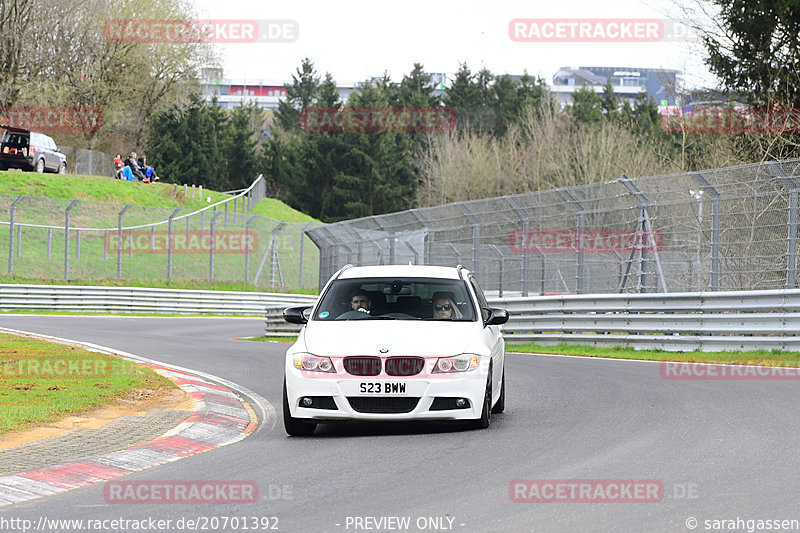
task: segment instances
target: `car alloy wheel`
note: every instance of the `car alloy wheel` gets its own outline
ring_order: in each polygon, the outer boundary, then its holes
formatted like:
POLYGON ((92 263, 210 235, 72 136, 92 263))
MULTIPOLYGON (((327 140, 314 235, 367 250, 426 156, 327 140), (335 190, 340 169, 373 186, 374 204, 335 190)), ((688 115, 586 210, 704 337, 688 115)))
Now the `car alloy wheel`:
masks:
POLYGON ((64 162, 62 162, 59 167, 58 173, 63 175, 66 174, 66 163, 64 162))
POLYGON ((490 365, 484 397, 482 404, 482 408, 481 417, 473 421, 469 426, 473 429, 484 429, 490 426, 492 415, 492 407, 491 403, 492 399, 492 369, 490 365))
POLYGON ((497 402, 492 409, 492 414, 498 414, 503 413, 504 409, 505 399, 505 379, 504 368, 503 373, 501 380, 501 389, 500 396, 497 402))
POLYGON ((36 164, 35 169, 37 173, 43 173, 45 168, 45 166, 44 159, 39 159, 36 164))

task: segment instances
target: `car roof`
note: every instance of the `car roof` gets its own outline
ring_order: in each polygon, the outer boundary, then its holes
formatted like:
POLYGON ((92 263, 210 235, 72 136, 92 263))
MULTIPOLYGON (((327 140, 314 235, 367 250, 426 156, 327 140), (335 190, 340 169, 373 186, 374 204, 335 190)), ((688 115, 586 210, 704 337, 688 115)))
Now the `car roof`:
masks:
POLYGON ((6 130, 11 132, 26 133, 30 133, 30 130, 23 128, 11 126, 4 124, 0 124, 0 129, 6 130))
POLYGON ((345 279, 383 277, 401 278, 406 277, 424 278, 461 279, 458 268, 454 267, 431 266, 425 265, 378 265, 376 266, 365 266, 345 268, 339 276, 339 279, 345 279))

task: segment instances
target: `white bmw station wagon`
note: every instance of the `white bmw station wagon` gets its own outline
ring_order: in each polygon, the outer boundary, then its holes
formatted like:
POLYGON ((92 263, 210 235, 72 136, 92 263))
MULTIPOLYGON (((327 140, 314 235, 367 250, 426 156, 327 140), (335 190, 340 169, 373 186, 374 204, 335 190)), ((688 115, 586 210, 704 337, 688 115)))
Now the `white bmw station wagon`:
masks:
POLYGON ((500 328, 509 318, 506 310, 489 307, 482 290, 470 272, 462 267, 390 265, 386 266, 344 267, 329 280, 315 306, 294 307, 284 310, 285 321, 306 325, 286 354, 283 399, 284 426, 290 436, 307 436, 313 433, 318 422, 350 420, 398 421, 417 420, 443 420, 466 421, 474 428, 488 428, 493 413, 502 413, 505 404, 504 343, 500 328))

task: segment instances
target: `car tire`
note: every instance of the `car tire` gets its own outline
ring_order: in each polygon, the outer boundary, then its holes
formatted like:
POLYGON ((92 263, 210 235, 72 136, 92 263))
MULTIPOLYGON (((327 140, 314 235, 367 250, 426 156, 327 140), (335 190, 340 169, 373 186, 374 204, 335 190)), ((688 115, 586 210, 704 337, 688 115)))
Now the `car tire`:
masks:
POLYGON ((492 409, 492 414, 498 414, 503 413, 505 405, 505 379, 504 368, 503 373, 501 380, 501 390, 500 395, 498 400, 492 409))
POLYGON ((38 173, 43 173, 45 169, 45 163, 43 158, 40 158, 36 163, 34 170, 38 173))
POLYGON ((65 175, 66 173, 66 162, 62 162, 59 166, 58 170, 58 174, 65 175))
POLYGON ((473 421, 468 425, 472 429, 483 429, 488 428, 491 422, 492 408, 491 402, 492 400, 492 369, 490 365, 488 377, 487 378, 487 383, 484 396, 481 415, 481 417, 473 421))
POLYGON ((315 430, 317 424, 313 422, 307 422, 296 418, 291 415, 288 403, 288 398, 285 379, 284 381, 283 390, 283 411, 284 425, 286 433, 291 436, 311 436, 315 430))

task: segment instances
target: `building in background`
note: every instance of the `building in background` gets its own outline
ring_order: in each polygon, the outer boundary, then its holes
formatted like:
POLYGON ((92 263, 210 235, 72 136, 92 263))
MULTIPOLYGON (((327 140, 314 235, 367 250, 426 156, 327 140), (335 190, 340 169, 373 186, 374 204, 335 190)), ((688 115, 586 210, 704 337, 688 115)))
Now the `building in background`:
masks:
POLYGON ((682 84, 682 72, 678 70, 622 67, 561 67, 553 77, 551 90, 555 99, 562 107, 571 103, 573 93, 586 86, 598 93, 603 93, 607 80, 611 79, 614 94, 623 101, 632 104, 640 93, 644 93, 660 107, 680 105, 680 88, 682 84))
MULTIPOLYGON (((571 104, 573 93, 586 86, 599 93, 603 93, 607 80, 611 79, 615 95, 625 102, 632 104, 640 93, 644 93, 661 107, 669 107, 682 104, 679 89, 682 84, 681 70, 620 67, 561 67, 553 77, 550 89, 555 99, 562 107, 571 104)), ((280 101, 286 98, 285 82, 268 80, 240 80, 224 79, 222 68, 205 68, 202 73, 201 88, 204 99, 210 104, 216 96, 218 105, 224 109, 230 109, 254 101, 261 109, 276 111, 280 101)), ((433 94, 443 96, 450 83, 445 73, 429 73, 434 87, 433 94)), ((357 82, 337 86, 342 102, 346 102, 351 94, 357 90, 357 82)), ((513 75, 513 79, 519 79, 521 75, 513 75)), ((378 81, 380 76, 372 79, 378 81)))

